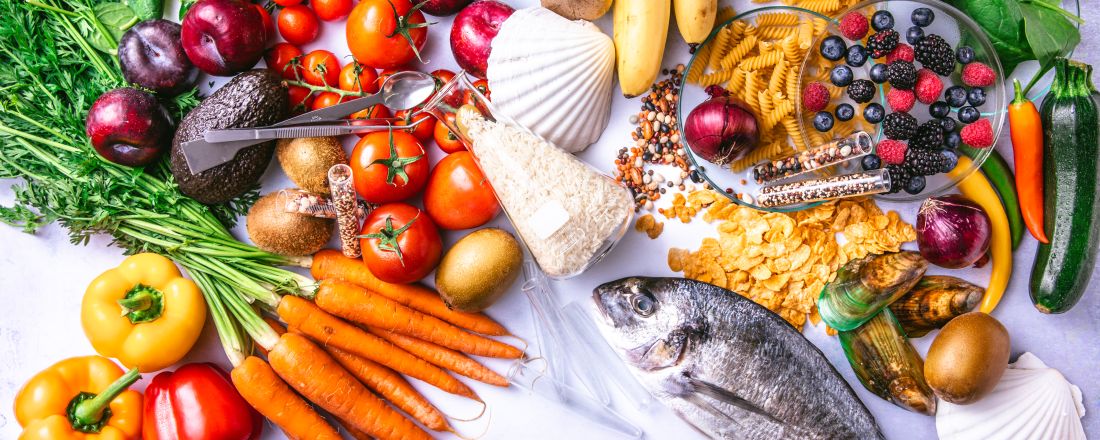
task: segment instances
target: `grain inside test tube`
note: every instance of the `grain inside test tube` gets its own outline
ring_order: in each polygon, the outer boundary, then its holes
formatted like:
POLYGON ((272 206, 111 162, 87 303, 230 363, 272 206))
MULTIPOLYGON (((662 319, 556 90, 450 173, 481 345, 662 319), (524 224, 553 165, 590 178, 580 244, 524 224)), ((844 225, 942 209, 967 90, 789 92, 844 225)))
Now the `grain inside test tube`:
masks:
MULTIPOLYGON (((325 195, 312 193, 297 189, 285 189, 280 192, 284 212, 309 216, 318 218, 337 219, 337 215, 335 206, 329 197, 325 195)), ((360 220, 364 220, 369 212, 370 207, 366 202, 359 200, 356 207, 356 215, 360 220)))
POLYGON ((338 164, 331 167, 328 172, 332 202, 335 209, 338 229, 343 254, 350 258, 359 258, 361 254, 360 242, 358 237, 360 228, 359 218, 356 214, 357 206, 356 195, 352 183, 352 171, 349 165, 343 164, 338 164))

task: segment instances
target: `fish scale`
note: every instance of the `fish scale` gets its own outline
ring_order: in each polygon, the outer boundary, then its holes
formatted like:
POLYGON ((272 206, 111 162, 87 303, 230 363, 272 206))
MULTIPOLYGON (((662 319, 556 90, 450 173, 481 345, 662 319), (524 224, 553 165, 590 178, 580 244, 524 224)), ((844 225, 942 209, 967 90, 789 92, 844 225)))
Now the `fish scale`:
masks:
POLYGON ((655 397, 706 435, 716 438, 773 439, 779 438, 820 439, 850 438, 867 439, 883 438, 872 416, 853 391, 820 351, 776 314, 737 294, 709 284, 678 278, 627 278, 602 285, 595 290, 593 297, 603 318, 601 332, 627 362, 631 370, 655 397), (668 337, 689 328, 687 338, 668 337))

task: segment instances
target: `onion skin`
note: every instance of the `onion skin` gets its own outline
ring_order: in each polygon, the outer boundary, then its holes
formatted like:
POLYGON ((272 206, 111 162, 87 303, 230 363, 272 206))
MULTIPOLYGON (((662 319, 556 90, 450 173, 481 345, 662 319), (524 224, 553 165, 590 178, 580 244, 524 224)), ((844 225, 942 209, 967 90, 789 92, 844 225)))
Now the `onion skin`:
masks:
POLYGON ((684 122, 684 139, 693 152, 706 160, 719 165, 724 165, 743 158, 757 146, 759 133, 757 121, 751 112, 734 102, 730 97, 720 93, 712 93, 712 97, 692 109, 684 122))
POLYGON ((986 254, 990 246, 992 234, 992 226, 989 217, 978 204, 961 195, 948 195, 929 198, 922 204, 918 214, 916 227, 918 244, 921 255, 930 262, 940 267, 956 269, 973 265, 986 254))

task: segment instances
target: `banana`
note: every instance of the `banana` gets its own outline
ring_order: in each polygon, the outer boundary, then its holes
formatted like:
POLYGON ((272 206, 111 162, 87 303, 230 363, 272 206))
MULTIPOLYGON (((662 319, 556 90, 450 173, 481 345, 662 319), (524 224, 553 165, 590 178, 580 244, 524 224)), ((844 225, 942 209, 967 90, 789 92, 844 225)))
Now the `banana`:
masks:
POLYGON ((670 0, 615 0, 613 6, 613 20, 614 28, 613 37, 617 54, 618 77, 623 94, 630 99, 648 91, 661 69, 661 64, 667 38, 671 7, 670 0))
POLYGON ((718 10, 717 0, 673 0, 673 5, 678 28, 685 41, 690 44, 702 43, 712 31, 718 10))

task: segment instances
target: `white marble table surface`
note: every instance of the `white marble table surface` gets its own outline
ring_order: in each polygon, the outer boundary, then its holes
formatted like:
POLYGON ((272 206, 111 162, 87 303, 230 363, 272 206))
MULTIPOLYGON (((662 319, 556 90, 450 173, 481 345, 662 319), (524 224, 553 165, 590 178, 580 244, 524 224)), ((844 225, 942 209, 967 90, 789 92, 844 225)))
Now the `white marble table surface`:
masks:
MULTIPOLYGON (((79 319, 80 299, 89 280, 122 260, 121 250, 110 246, 108 237, 94 237, 87 246, 71 246, 65 230, 52 224, 35 235, 22 234, 18 229, 0 226, 0 297, 5 305, 0 315, 0 439, 14 439, 20 431, 10 407, 16 390, 34 373, 63 358, 94 353, 81 330, 79 319)), ((1010 329, 1013 357, 1031 351, 1082 389, 1088 414, 1083 420, 1088 434, 1100 437, 1100 343, 1100 294, 1096 279, 1079 304, 1067 314, 1050 316, 1035 311, 1028 298, 1027 284, 1036 244, 1028 235, 1014 256, 1015 270, 1004 300, 993 314, 1010 329)), ((715 235, 714 227, 699 220, 689 225, 667 221, 664 234, 654 241, 632 231, 602 263, 586 274, 554 286, 564 303, 585 298, 600 283, 631 275, 674 276, 665 263, 668 247, 696 248, 704 237, 715 235)), ((503 389, 471 383, 489 405, 493 415, 484 439, 616 438, 613 434, 557 406, 515 388, 503 389)), ((826 354, 872 412, 890 439, 935 439, 934 419, 905 411, 867 392, 856 380, 836 339, 825 334, 822 328, 807 328, 804 334, 826 354)), ((631 129, 626 117, 638 109, 638 101, 624 99, 616 92, 611 123, 600 141, 579 156, 607 172, 617 150, 628 143, 631 129)), ((640 411, 618 394, 613 399, 617 409, 642 427, 650 439, 693 439, 701 436, 663 407, 640 411)), ((529 305, 517 286, 488 312, 519 336, 534 340, 529 305)), ((1093 9, 1085 11, 1084 39, 1075 58, 1100 66, 1100 13, 1093 9)), ((426 54, 433 68, 456 68, 445 37, 451 18, 441 18, 431 33, 426 54)), ((209 321, 203 337, 184 362, 211 361, 228 366, 209 321)), ((328 49, 341 56, 348 53, 341 25, 325 24, 320 39, 302 49, 328 49)), ((687 61, 688 54, 673 24, 664 65, 687 61)), ((469 408, 418 382, 417 386, 447 411, 459 414, 469 413, 469 408)), ((265 193, 290 185, 274 163, 262 179, 265 193)), ((988 268, 950 272, 981 285, 988 281, 988 268)), ((910 222, 914 221, 917 204, 886 204, 882 207, 897 210, 910 222)), ((0 203, 9 204, 13 198, 9 180, 0 182, 0 203)), ((1011 161, 1007 130, 996 147, 1011 161)), ((482 421, 459 429, 472 436, 486 428, 482 421)), ((925 354, 932 337, 914 340, 917 350, 925 354)), ((746 0, 721 0, 743 10, 751 8, 746 0)), ((505 0, 516 7, 537 4, 535 0, 505 0)), ((596 22, 608 33, 611 29, 610 14, 596 22)), ((506 372, 507 363, 488 361, 489 367, 506 372)), ((282 438, 269 424, 263 438, 282 438)), ((238 238, 247 239, 242 226, 233 230, 238 238)), ((453 243, 461 234, 447 233, 447 244, 453 243)), ((441 157, 438 149, 430 147, 433 162, 441 157)), ((137 386, 142 389, 152 375, 147 375, 137 386)), ((491 224, 507 226, 502 216, 491 224)), ((175 12, 176 1, 167 10, 175 12)))

